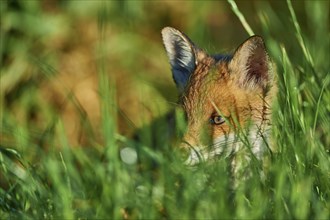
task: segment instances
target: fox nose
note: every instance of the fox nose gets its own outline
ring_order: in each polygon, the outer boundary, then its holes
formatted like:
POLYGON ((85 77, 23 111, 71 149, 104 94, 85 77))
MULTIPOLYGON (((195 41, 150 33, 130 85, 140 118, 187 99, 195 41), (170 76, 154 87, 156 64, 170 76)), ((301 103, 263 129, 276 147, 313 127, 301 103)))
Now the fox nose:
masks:
POLYGON ((193 147, 192 145, 185 141, 184 140, 181 144, 179 150, 180 148, 181 155, 185 165, 192 166, 194 166, 198 164, 203 161, 203 156, 197 147, 193 147))
POLYGON ((179 151, 181 159, 184 161, 185 161, 189 158, 190 154, 190 144, 188 142, 184 141, 182 141, 179 147, 179 151))

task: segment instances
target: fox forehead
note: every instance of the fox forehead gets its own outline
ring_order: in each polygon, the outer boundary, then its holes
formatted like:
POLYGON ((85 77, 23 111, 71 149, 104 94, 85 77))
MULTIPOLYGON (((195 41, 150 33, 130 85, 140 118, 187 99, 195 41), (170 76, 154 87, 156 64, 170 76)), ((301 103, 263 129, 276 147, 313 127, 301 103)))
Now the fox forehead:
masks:
POLYGON ((234 80, 228 67, 230 59, 222 60, 217 60, 210 56, 208 56, 199 62, 189 80, 186 88, 181 97, 181 101, 184 110, 187 115, 189 126, 195 126, 199 127, 208 122, 211 117, 220 114, 226 117, 233 117, 243 124, 250 119, 253 110, 256 116, 263 111, 264 105, 263 89, 256 89, 252 90, 241 88, 234 80))
POLYGON ((196 67, 196 69, 190 78, 187 86, 185 90, 182 95, 181 100, 184 109, 187 113, 189 117, 196 117, 199 115, 208 115, 213 114, 216 110, 213 105, 218 103, 222 99, 229 96, 228 91, 228 87, 230 86, 228 68, 228 60, 217 60, 212 57, 207 57, 200 61, 196 67))

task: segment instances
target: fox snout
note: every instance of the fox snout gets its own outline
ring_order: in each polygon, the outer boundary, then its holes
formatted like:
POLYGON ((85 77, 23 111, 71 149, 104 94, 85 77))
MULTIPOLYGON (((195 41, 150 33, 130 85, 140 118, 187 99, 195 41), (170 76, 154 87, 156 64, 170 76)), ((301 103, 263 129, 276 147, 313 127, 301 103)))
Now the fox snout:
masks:
MULTIPOLYGON (((185 164, 191 166, 199 163, 203 161, 206 161, 207 158, 205 158, 206 154, 204 154, 201 152, 202 148, 197 139, 198 137, 192 135, 188 133, 183 138, 179 146, 180 150, 181 153, 185 164)), ((208 145, 203 145, 206 146, 208 145)))
POLYGON ((186 115, 188 128, 179 147, 187 156, 186 164, 193 165, 202 161, 208 161, 226 152, 232 153, 238 150, 242 144, 253 146, 252 152, 260 155, 264 147, 262 142, 266 139, 264 136, 270 124, 270 108, 273 95, 276 89, 272 64, 266 50, 263 39, 259 36, 252 36, 240 45, 232 55, 210 55, 198 47, 183 33, 173 28, 167 27, 162 30, 164 44, 171 65, 172 75, 179 93, 179 103, 186 115))
POLYGON ((186 165, 193 166, 203 162, 209 161, 225 154, 227 156, 231 154, 233 149, 235 149, 233 145, 235 137, 232 135, 224 135, 213 138, 213 134, 207 129, 199 131, 196 135, 190 133, 186 133, 179 146, 181 152, 186 165))

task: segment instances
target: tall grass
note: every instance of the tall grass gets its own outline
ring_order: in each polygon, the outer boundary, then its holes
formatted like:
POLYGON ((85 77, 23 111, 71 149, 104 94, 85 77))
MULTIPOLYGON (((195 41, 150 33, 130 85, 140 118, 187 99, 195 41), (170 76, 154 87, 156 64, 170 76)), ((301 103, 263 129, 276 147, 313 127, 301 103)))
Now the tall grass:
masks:
MULTIPOLYGON (((56 27, 41 27, 26 27, 17 23, 20 18, 35 19, 34 14, 62 24, 64 18, 58 17, 50 18, 43 14, 39 3, 31 1, 25 2, 15 1, 1 2, 1 79, 0 176, 0 218, 45 219, 103 218, 112 219, 130 218, 137 219, 328 219, 330 215, 330 156, 330 135, 329 12, 329 2, 323 1, 306 2, 302 5, 288 1, 275 5, 263 1, 254 3, 255 9, 253 16, 239 6, 232 8, 250 29, 264 37, 270 54, 277 66, 278 80, 278 96, 273 108, 273 143, 275 150, 270 154, 264 177, 257 173, 252 173, 252 178, 242 179, 238 187, 233 190, 229 162, 225 157, 211 164, 204 164, 191 170, 182 164, 179 153, 172 148, 174 141, 168 138, 168 123, 166 117, 157 119, 152 126, 146 126, 139 129, 138 140, 119 134, 118 102, 121 97, 116 94, 120 84, 111 72, 118 71, 115 63, 129 69, 134 73, 141 71, 132 63, 134 59, 127 54, 127 60, 108 63, 106 59, 108 54, 128 50, 123 45, 107 48, 109 22, 119 31, 124 26, 133 33, 121 41, 138 47, 137 51, 133 51, 135 59, 147 53, 139 47, 143 37, 136 34, 131 19, 145 19, 142 12, 150 3, 143 2, 101 3, 101 9, 97 8, 98 26, 96 51, 97 93, 99 97, 101 123, 95 131, 85 111, 72 93, 65 98, 72 103, 81 121, 79 125, 89 140, 83 146, 72 145, 66 131, 65 121, 57 110, 40 96, 39 82, 55 80, 57 60, 43 50, 37 55, 33 49, 54 45, 43 41, 48 37, 43 35, 50 32, 62 35, 56 27), (296 7, 305 17, 296 16, 296 7), (130 20, 119 16, 123 12, 130 20), (36 109, 41 116, 34 116, 36 109)), ((182 113, 177 111, 178 128, 174 133, 180 136, 185 128, 182 113)), ((157 38, 158 49, 154 50, 151 42, 150 51, 163 51, 161 40, 157 38)), ((160 65, 159 74, 170 74, 167 66, 160 65)), ((198 30, 198 18, 196 13, 196 20, 190 22, 190 26, 198 30)), ((187 5, 193 10, 201 5, 198 1, 187 5)), ((206 11, 215 3, 205 2, 206 11)), ((150 59, 160 55, 148 52, 150 59)), ((205 24, 200 24, 202 29, 210 28, 205 24)), ((82 7, 74 13, 84 13, 82 7)), ((65 10, 73 10, 70 3, 65 10)), ((234 1, 229 1, 231 6, 236 5, 234 1)), ((251 167, 259 166, 252 161, 251 167)), ((142 113, 133 117, 144 117, 142 113)), ((166 27, 166 22, 158 24, 166 27)), ((206 15, 213 12, 205 11, 206 15)))

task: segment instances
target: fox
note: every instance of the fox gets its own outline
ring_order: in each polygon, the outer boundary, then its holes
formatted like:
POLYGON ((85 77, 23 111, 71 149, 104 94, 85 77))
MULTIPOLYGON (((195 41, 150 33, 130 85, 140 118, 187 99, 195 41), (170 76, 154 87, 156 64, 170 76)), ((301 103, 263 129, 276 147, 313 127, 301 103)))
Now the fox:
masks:
POLYGON ((243 149, 248 149, 253 158, 261 159, 269 144, 271 125, 271 106, 277 90, 275 75, 275 67, 268 54, 263 38, 257 35, 251 36, 245 41, 231 54, 219 54, 211 55, 193 43, 191 39, 182 32, 172 27, 166 27, 161 30, 163 42, 170 64, 173 78, 179 94, 179 104, 185 114, 187 127, 178 148, 185 152, 186 156, 184 163, 190 166, 194 166, 203 162, 212 161, 222 155, 230 156, 236 154, 243 149))

